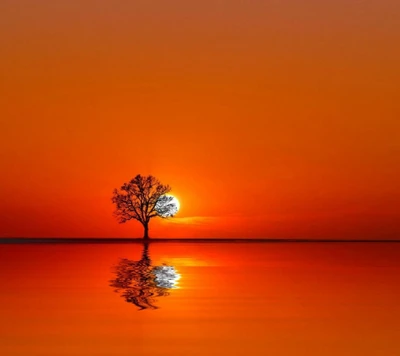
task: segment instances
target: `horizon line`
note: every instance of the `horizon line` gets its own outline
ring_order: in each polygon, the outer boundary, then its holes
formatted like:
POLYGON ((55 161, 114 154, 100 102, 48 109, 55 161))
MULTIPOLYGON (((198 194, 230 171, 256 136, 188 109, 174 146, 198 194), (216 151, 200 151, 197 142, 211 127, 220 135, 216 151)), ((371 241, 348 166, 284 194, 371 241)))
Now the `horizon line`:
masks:
POLYGON ((45 238, 19 237, 12 237, 8 238, 0 238, 0 244, 42 244, 46 243, 51 244, 65 244, 94 243, 142 243, 146 242, 151 243, 213 243, 399 243, 400 239, 325 239, 285 238, 203 238, 150 238, 146 240, 142 238, 85 238, 78 237, 76 238, 66 237, 53 238, 55 237, 45 238))

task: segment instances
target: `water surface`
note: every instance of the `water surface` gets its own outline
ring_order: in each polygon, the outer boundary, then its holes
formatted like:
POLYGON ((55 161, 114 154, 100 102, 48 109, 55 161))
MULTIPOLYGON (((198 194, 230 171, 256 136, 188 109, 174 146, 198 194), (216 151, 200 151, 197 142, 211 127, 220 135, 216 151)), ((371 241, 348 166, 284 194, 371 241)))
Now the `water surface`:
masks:
POLYGON ((400 287, 399 283, 400 261, 400 243, 275 243, 153 243, 146 247, 140 244, 116 244, 22 244, 0 245, 0 355, 141 355, 145 356, 214 355, 399 355, 400 287))

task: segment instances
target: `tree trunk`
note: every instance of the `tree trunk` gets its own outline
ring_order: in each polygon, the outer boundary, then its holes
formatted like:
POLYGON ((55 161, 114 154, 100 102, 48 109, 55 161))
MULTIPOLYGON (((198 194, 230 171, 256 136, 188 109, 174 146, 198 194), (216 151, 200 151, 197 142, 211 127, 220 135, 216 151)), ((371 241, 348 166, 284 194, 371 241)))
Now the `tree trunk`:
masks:
POLYGON ((148 230, 148 223, 145 223, 143 224, 144 228, 144 234, 143 238, 145 239, 149 239, 148 230))

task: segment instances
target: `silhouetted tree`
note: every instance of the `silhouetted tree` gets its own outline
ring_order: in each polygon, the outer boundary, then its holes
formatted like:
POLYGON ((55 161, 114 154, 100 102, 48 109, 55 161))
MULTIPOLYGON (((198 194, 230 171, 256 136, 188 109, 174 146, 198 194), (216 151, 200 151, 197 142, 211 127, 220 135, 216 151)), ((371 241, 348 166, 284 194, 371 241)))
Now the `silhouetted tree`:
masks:
POLYGON ((143 238, 148 239, 149 235, 148 231, 149 227, 149 222, 151 218, 158 216, 165 218, 173 216, 176 212, 176 207, 173 203, 173 196, 165 196, 171 189, 169 185, 163 185, 154 176, 145 176, 138 175, 127 183, 123 184, 120 189, 115 189, 113 192, 112 202, 116 204, 116 209, 114 214, 121 224, 132 219, 139 221, 144 226, 144 234, 143 238))
POLYGON ((128 303, 132 303, 140 309, 155 309, 159 308, 155 305, 157 297, 169 295, 168 289, 173 288, 176 281, 179 276, 173 267, 164 265, 152 267, 149 255, 148 248, 148 244, 146 241, 143 248, 142 257, 139 261, 135 261, 125 258, 120 260, 114 271, 116 278, 110 282, 110 286, 115 288, 115 292, 120 293, 128 303))

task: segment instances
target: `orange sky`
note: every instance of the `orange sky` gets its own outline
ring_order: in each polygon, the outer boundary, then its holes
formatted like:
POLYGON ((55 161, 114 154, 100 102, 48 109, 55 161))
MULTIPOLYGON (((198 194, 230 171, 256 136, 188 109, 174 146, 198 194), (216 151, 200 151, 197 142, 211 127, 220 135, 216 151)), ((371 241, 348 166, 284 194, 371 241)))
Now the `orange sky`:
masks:
POLYGON ((174 221, 153 221, 150 227, 151 237, 238 237, 399 238, 400 234, 400 103, 398 84, 400 80, 400 3, 396 0, 350 1, 346 0, 218 1, 52 1, 2 0, 0 6, 0 127, 1 131, 0 150, 0 237, 25 236, 141 236, 141 226, 133 222, 120 226, 112 216, 111 191, 137 174, 152 174, 171 186, 181 203, 181 210, 174 221))

